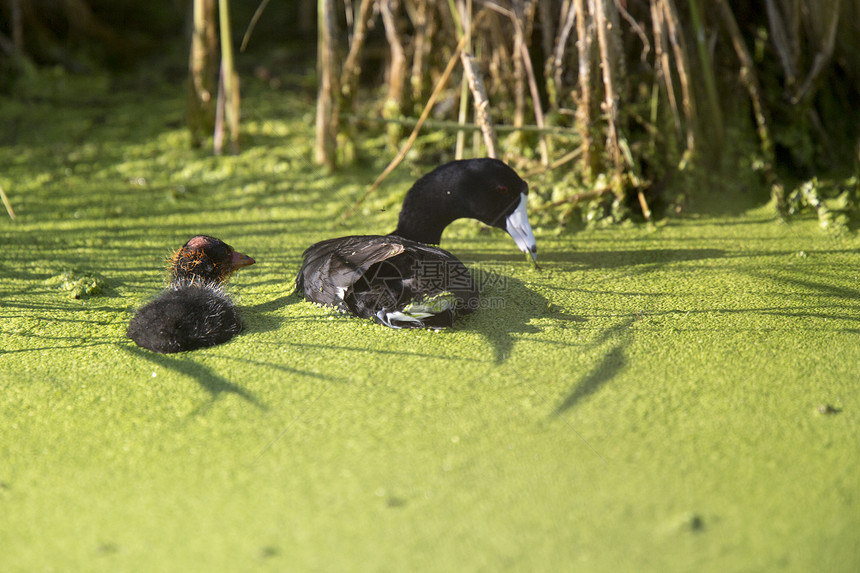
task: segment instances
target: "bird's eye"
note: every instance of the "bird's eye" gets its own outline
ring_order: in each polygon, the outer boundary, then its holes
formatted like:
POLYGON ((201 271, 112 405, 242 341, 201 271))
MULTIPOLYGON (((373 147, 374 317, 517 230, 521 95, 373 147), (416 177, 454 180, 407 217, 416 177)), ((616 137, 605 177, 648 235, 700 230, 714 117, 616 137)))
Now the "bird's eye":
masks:
POLYGON ((499 185, 497 188, 497 192, 502 195, 507 195, 509 191, 507 187, 503 185, 499 185))

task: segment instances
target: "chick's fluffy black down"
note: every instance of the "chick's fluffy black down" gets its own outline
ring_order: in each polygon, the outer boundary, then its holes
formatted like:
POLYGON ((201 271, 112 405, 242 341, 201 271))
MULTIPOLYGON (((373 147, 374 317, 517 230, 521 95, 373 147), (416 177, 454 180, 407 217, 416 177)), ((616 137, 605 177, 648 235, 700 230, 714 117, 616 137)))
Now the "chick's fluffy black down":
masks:
POLYGON ((188 351, 211 346, 225 342, 241 331, 243 327, 235 307, 226 293, 219 287, 183 286, 169 289, 141 308, 134 317, 128 327, 127 335, 140 346, 159 353, 171 353, 188 351))

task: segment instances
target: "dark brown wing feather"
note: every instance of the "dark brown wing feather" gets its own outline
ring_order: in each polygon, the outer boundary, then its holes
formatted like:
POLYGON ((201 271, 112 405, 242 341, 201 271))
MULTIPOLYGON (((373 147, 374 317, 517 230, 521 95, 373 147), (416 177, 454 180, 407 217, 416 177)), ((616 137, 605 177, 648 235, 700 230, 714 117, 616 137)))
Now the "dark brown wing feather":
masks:
POLYGON ((399 311, 409 304, 448 291, 457 298, 457 314, 466 314, 477 306, 478 290, 469 272, 463 264, 447 251, 395 236, 351 236, 317 242, 305 251, 303 264, 296 279, 296 288, 307 300, 329 306, 364 318, 377 317, 380 311, 399 311))
POLYGON ((303 263, 296 279, 296 289, 309 301, 329 306, 335 306, 344 311, 348 311, 343 301, 343 295, 373 264, 402 253, 403 247, 395 242, 387 241, 388 237, 380 236, 349 236, 319 242, 309 247, 303 254, 303 263))

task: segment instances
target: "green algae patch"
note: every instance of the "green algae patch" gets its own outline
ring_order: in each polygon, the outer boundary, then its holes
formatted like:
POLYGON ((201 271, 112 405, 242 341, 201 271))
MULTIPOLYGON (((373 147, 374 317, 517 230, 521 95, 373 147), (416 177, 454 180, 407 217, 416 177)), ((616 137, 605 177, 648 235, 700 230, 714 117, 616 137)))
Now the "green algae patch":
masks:
POLYGON ((857 571, 860 534, 860 372, 860 241, 855 232, 823 233, 815 219, 780 223, 769 205, 738 208, 736 216, 696 213, 643 228, 632 225, 582 231, 536 229, 541 273, 529 264, 506 235, 463 220, 447 230, 441 245, 467 263, 482 286, 482 307, 445 331, 395 330, 305 303, 292 290, 302 251, 312 242, 337 235, 387 232, 396 225, 396 201, 428 165, 403 165, 365 205, 365 213, 342 224, 337 220, 385 165, 330 175, 309 163, 313 100, 292 93, 262 94, 248 83, 246 148, 239 156, 217 158, 183 147, 184 92, 141 96, 118 89, 32 102, 31 107, 0 105, 0 121, 11 127, 35 123, 45 129, 2 129, 3 145, 14 149, 1 177, 20 218, 0 221, 0 511, 0 563, 4 571, 428 570, 433 571, 857 571), (137 348, 124 334, 133 311, 163 289, 164 259, 190 237, 201 232, 219 237, 258 262, 231 277, 230 285, 246 329, 227 344, 186 354, 162 356, 137 348), (97 276, 110 283, 109 296, 70 297, 97 276))
POLYGON ((105 278, 97 274, 72 270, 66 270, 60 274, 49 278, 44 281, 46 285, 51 286, 63 292, 67 293, 71 298, 78 299, 95 296, 103 295, 109 286, 105 278))

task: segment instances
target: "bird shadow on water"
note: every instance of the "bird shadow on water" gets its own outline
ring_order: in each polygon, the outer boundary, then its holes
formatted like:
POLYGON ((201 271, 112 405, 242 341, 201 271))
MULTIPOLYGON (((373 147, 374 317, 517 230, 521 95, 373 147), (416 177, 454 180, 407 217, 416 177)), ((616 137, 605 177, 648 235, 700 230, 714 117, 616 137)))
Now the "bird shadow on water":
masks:
POLYGON ((295 304, 301 300, 295 292, 293 293, 279 297, 276 299, 254 305, 241 305, 240 308, 243 314, 243 320, 246 332, 265 332, 277 330, 286 319, 276 312, 285 306, 295 304))
POLYGON ((226 394, 235 395, 264 411, 269 408, 255 396, 252 392, 233 383, 217 374, 210 368, 190 360, 182 353, 171 355, 160 354, 147 351, 131 345, 121 345, 122 349, 132 355, 142 358, 167 369, 190 377, 209 393, 209 399, 207 403, 195 409, 193 413, 198 414, 208 409, 220 398, 226 394))
MULTIPOLYGON (((540 253, 539 257, 540 263, 573 263, 591 269, 609 269, 623 267, 633 267, 641 265, 691 262, 724 258, 729 254, 726 250, 714 248, 658 248, 646 249, 587 250, 560 250, 540 253)), ((522 260, 522 254, 505 250, 493 251, 464 249, 459 252, 465 261, 470 258, 487 260, 487 258, 497 264, 519 264, 522 260)))
POLYGON ((629 317, 618 324, 604 330, 595 340, 591 342, 590 346, 597 347, 611 340, 612 346, 603 356, 599 363, 584 377, 572 386, 567 396, 554 411, 554 415, 559 416, 580 402, 593 394, 619 374, 628 365, 625 350, 629 343, 627 331, 634 322, 635 317, 629 317))
POLYGON ((584 318, 565 313, 543 296, 531 289, 522 281, 507 276, 490 273, 472 270, 481 291, 480 305, 476 312, 465 317, 459 324, 463 330, 477 332, 483 336, 492 347, 496 365, 505 362, 511 355, 515 342, 524 335, 540 333, 540 327, 530 324, 533 319, 548 318, 572 322, 584 322, 584 318))

